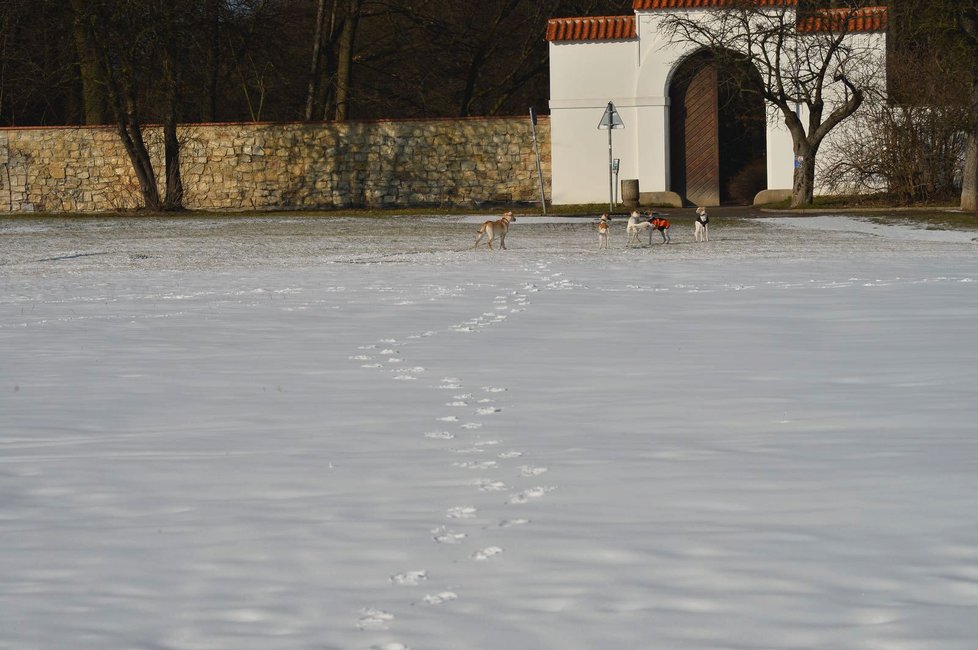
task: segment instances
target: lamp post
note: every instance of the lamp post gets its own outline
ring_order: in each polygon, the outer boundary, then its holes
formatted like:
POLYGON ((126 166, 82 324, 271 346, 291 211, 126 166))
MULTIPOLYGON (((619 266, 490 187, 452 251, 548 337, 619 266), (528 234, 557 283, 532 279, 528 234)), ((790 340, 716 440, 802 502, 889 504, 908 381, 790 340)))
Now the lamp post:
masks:
POLYGON ((613 211, 614 207, 614 175, 616 171, 615 167, 612 149, 612 130, 617 129, 623 129, 624 125, 613 103, 609 101, 604 113, 597 128, 608 130, 609 171, 609 212, 613 211))

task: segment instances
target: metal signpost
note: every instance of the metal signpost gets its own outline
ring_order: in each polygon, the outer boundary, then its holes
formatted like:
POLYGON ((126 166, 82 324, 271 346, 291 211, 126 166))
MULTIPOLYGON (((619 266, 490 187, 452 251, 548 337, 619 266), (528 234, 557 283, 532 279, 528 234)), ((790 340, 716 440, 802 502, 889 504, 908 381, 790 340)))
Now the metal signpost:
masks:
POLYGON ((616 206, 619 201, 618 194, 619 185, 618 181, 620 165, 620 159, 614 157, 612 164, 612 168, 614 176, 614 201, 616 206))
POLYGON ((617 129, 623 129, 624 125, 613 103, 610 100, 597 128, 608 130, 609 170, 609 212, 614 211, 614 176, 617 171, 612 150, 612 130, 617 129))
POLYGON ((532 135, 538 175, 540 187, 540 191, 542 210, 543 214, 547 215, 546 201, 543 176, 536 131, 537 117, 534 108, 530 107, 529 112, 530 112, 532 135))

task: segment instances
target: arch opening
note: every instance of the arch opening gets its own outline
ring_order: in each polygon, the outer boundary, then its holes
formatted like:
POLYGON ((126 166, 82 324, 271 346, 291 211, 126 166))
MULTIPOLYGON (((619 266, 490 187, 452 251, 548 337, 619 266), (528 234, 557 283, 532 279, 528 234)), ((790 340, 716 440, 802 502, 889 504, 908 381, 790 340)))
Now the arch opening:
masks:
POLYGON ((688 57, 677 65, 669 85, 670 163, 671 190, 679 194, 686 204, 713 206, 725 204, 750 204, 755 194, 767 187, 766 168, 766 123, 765 106, 759 91, 761 80, 755 68, 732 70, 720 64, 714 54, 704 50, 688 57))

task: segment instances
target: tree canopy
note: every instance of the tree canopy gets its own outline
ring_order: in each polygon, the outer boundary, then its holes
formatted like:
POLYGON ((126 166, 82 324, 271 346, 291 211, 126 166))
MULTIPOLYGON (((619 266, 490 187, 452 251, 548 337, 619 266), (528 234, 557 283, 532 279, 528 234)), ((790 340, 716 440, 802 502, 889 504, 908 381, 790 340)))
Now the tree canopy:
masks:
POLYGON ((491 0, 487 2, 459 2, 455 0, 187 0, 140 3, 140 24, 118 20, 97 25, 99 36, 93 43, 84 28, 93 3, 109 16, 117 16, 133 3, 122 0, 98 0, 94 3, 57 0, 5 0, 0 5, 0 126, 113 124, 111 80, 98 62, 96 44, 117 53, 116 64, 139 63, 132 71, 143 120, 161 123, 168 117, 168 102, 176 101, 178 117, 182 122, 323 120, 521 114, 531 106, 545 110, 549 96, 548 45, 544 39, 546 20, 552 17, 630 13, 631 0, 491 0), (166 40, 178 29, 179 46, 168 52, 166 40), (154 51, 167 55, 164 59, 139 56, 154 51))

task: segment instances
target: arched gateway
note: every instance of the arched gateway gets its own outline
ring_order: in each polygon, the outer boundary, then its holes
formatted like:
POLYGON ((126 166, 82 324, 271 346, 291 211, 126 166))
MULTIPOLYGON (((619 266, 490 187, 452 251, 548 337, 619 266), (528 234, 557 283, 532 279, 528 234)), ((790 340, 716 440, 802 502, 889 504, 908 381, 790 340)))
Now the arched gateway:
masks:
MULTIPOLYGON (((553 204, 600 203, 608 199, 609 172, 608 134, 596 128, 610 100, 614 103, 625 129, 613 131, 613 157, 620 159, 619 179, 638 179, 643 204, 710 205, 725 203, 751 203, 761 189, 791 194, 794 164, 792 141, 780 114, 748 86, 761 83, 756 70, 747 83, 725 76, 710 54, 691 44, 670 41, 659 27, 670 12, 682 11, 694 19, 724 5, 724 0, 633 0, 634 15, 551 19, 546 32, 550 47, 550 93, 553 204)), ((767 0, 792 8, 796 0, 767 0)), ((879 47, 885 48, 885 36, 880 34, 879 47)))
POLYGON ((670 190, 677 194, 685 204, 712 206, 728 203, 749 204, 757 193, 766 188, 765 109, 758 92, 760 81, 755 74, 748 76, 753 82, 753 88, 746 88, 719 67, 711 54, 700 51, 677 63, 671 76, 668 90, 669 108, 669 130, 670 190))

